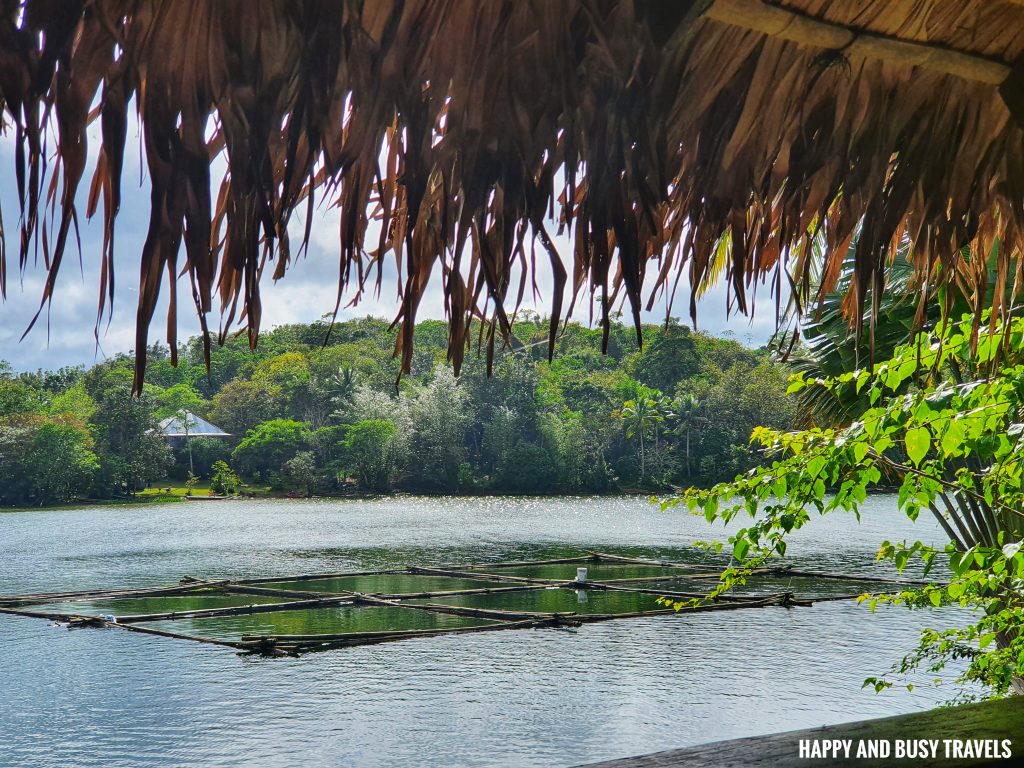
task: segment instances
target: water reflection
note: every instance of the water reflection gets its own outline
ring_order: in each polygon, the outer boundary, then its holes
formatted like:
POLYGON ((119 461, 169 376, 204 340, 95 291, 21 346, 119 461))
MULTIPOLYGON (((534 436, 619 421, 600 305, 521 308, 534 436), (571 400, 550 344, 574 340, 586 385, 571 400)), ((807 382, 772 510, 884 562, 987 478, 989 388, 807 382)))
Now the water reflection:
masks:
MULTIPOLYGON (((828 603, 808 609, 769 608, 678 617, 631 619, 584 626, 576 631, 535 630, 458 635, 315 654, 296 660, 246 660, 222 649, 104 629, 68 631, 42 621, 0 616, 5 652, 0 658, 5 706, 0 708, 0 766, 291 766, 564 765, 727 738, 922 709, 953 694, 923 685, 910 694, 896 691, 880 696, 859 688, 864 676, 882 671, 916 640, 919 629, 955 619, 948 611, 883 610, 869 619, 866 608, 849 603, 828 603)), ((189 575, 212 578, 384 568, 407 563, 456 563, 572 556, 584 549, 700 561, 690 542, 714 536, 703 521, 680 511, 660 514, 640 499, 471 500, 403 498, 366 502, 256 503, 119 508, 0 514, 0 590, 4 593, 162 584, 189 575)), ((927 520, 915 527, 896 512, 891 498, 871 498, 862 527, 847 517, 824 518, 794 538, 788 559, 798 567, 850 572, 890 572, 873 561, 881 539, 939 538, 927 520)), ((563 600, 570 610, 598 612, 607 592, 505 593, 511 605, 527 596, 547 609, 563 600)), ((456 619, 423 612, 431 621, 456 619)))

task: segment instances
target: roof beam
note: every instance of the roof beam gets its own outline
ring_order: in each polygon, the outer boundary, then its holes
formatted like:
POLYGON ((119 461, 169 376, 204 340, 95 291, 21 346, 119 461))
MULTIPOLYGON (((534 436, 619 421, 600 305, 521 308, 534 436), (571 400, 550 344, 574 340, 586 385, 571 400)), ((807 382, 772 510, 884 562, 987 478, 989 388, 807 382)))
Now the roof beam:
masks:
POLYGON ((973 81, 994 85, 1001 85, 1010 73, 1010 66, 1000 61, 939 46, 903 40, 829 22, 758 0, 715 0, 705 14, 707 19, 755 31, 802 45, 840 51, 844 53, 935 71, 973 81))

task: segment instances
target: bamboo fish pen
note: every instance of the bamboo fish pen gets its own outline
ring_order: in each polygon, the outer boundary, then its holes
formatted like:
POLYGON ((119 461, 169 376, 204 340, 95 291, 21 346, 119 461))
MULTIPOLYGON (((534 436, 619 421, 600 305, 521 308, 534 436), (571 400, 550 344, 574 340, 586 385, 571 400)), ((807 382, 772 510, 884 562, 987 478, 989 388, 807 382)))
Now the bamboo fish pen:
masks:
MULTIPOLYGON (((640 558, 599 552, 587 552, 575 557, 399 568, 232 579, 206 580, 185 575, 178 584, 128 589, 99 589, 0 596, 0 613, 49 620, 73 628, 102 627, 229 647, 245 654, 275 656, 444 635, 503 630, 567 627, 618 619, 769 607, 806 607, 818 602, 855 599, 860 592, 800 596, 790 588, 756 593, 725 594, 711 601, 700 588, 678 589, 678 582, 693 581, 698 587, 719 576, 719 570, 706 565, 640 558), (230 635, 188 631, 191 624, 236 617, 291 616, 309 617, 313 611, 327 612, 327 617, 362 616, 373 609, 404 618, 383 629, 312 633, 237 631, 230 635), (354 582, 395 579, 430 584, 449 582, 447 588, 400 591, 344 589, 333 582, 354 582), (545 602, 549 594, 556 603, 570 593, 586 610, 531 610, 498 607, 505 599, 545 602), (111 601, 121 608, 155 600, 170 610, 113 612, 111 601), (209 607, 175 606, 175 602, 209 600, 218 603, 209 607), (583 570, 598 566, 608 576, 591 581, 583 570), (615 611, 589 605, 590 598, 610 600, 615 611), (577 569, 576 578, 562 578, 561 567, 577 569), (615 571, 649 571, 644 575, 615 576, 615 571), (187 625, 183 631, 165 626, 177 622, 187 625), (261 601, 245 604, 245 596, 259 597, 261 601), (83 602, 91 605, 86 611, 74 606, 83 602), (683 602, 681 610, 667 605, 683 602), (435 621, 437 626, 414 626, 435 621), (558 576, 543 574, 554 569, 558 576)), ((923 582, 859 574, 849 575, 779 568, 756 570, 755 575, 769 583, 787 578, 883 585, 915 585, 923 582)))

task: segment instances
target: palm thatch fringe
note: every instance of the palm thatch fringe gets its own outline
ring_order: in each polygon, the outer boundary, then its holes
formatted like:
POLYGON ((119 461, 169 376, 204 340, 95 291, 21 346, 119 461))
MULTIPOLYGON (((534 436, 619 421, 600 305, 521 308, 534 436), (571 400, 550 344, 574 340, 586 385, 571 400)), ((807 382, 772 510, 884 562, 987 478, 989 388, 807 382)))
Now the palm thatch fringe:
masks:
MULTIPOLYGON (((416 312, 432 275, 441 279, 450 326, 450 357, 458 370, 475 318, 489 356, 545 260, 554 274, 551 333, 586 293, 594 296, 606 332, 612 304, 624 296, 635 320, 663 294, 672 302, 681 273, 690 276, 692 314, 699 294, 720 276, 728 280, 731 309, 748 313, 760 285, 772 293, 779 312, 790 284, 797 303, 808 302, 812 273, 824 273, 826 293, 857 227, 862 232, 845 310, 860 333, 866 302, 877 303, 900 241, 910 242, 914 286, 931 298, 943 283, 961 288, 980 317, 986 263, 994 258, 1003 284, 1020 284, 1024 229, 1024 65, 1024 12, 1007 0, 778 0, 563 0, 552 2, 449 0, 220 0, 1 0, 0 5, 0 105, 14 132, 14 166, 21 210, 18 252, 22 269, 40 252, 48 275, 41 301, 50 302, 69 239, 77 233, 76 195, 88 166, 87 125, 99 119, 103 133, 84 214, 103 216, 99 321, 114 295, 114 246, 129 115, 138 112, 151 185, 149 229, 141 257, 136 346, 138 387, 144 371, 148 332, 166 272, 169 294, 168 343, 176 354, 177 273, 185 271, 209 349, 208 315, 220 296, 220 339, 240 320, 255 346, 261 322, 260 278, 267 269, 278 279, 308 244, 310 215, 321 201, 340 206, 338 302, 382 289, 385 260, 395 260, 400 330, 395 350, 408 370, 416 312), (297 210, 307 215, 298 247, 289 242, 288 225, 297 210), (574 239, 571 254, 556 251, 551 221, 574 239), (225 157, 226 176, 211 178, 211 162, 225 157), (813 242, 823 243, 824 264, 815 264, 813 242), (654 271, 650 295, 641 297, 646 272, 654 271)), ((1005 311, 1005 293, 996 291, 993 310, 1005 311)))

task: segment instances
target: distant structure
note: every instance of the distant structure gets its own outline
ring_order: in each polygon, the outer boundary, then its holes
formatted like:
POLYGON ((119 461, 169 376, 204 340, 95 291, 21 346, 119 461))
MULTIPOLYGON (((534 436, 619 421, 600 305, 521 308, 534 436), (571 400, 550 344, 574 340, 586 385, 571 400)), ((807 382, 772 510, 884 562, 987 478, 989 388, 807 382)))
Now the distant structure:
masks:
POLYGON ((159 423, 159 431, 166 440, 175 448, 183 447, 190 438, 198 437, 227 438, 232 436, 215 425, 190 412, 186 412, 183 416, 173 416, 166 418, 159 423))

